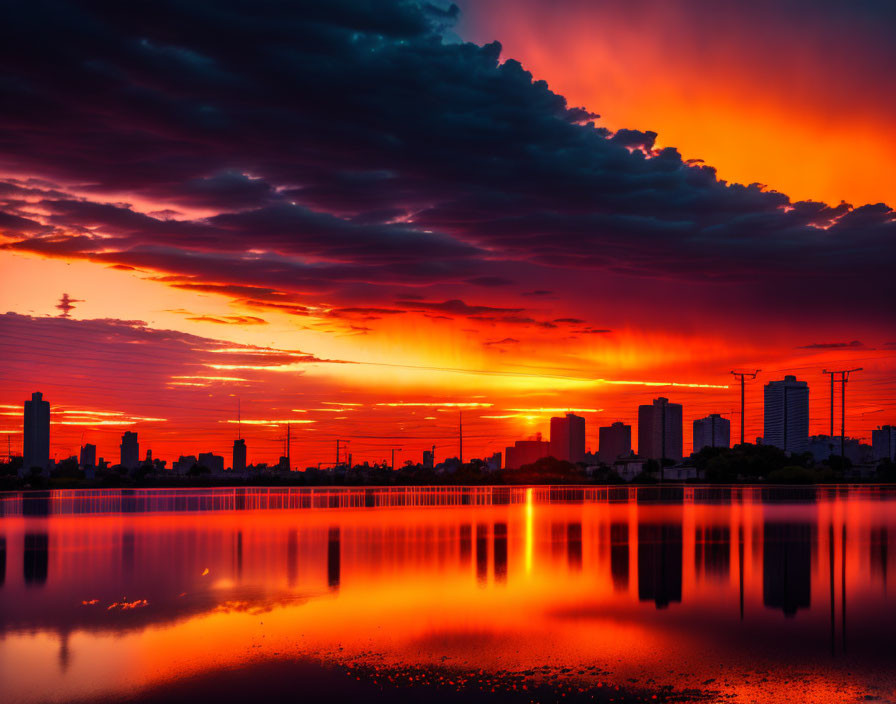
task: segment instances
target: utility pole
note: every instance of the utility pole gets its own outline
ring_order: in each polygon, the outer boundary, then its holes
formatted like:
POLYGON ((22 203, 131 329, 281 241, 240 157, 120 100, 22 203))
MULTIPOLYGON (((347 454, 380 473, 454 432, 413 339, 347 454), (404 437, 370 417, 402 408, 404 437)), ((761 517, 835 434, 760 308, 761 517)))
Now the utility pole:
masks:
POLYGON ((238 397, 238 439, 241 439, 241 409, 240 400, 238 397))
POLYGON ((834 432, 834 375, 838 372, 825 370, 822 373, 830 375, 830 434, 831 442, 833 442, 834 432))
POLYGON ((292 471, 291 458, 291 440, 290 431, 291 427, 289 423, 287 425, 287 443, 286 454, 288 467, 288 471, 292 471))
POLYGON ((845 395, 846 383, 848 382, 850 373, 864 370, 862 368, 856 368, 847 370, 838 370, 832 371, 824 370, 823 373, 831 375, 831 439, 833 442, 833 434, 834 412, 833 414, 834 398, 833 390, 834 388, 834 375, 839 374, 841 378, 837 379, 841 384, 841 440, 840 445, 841 453, 841 457, 845 457, 845 395))
POLYGON ((340 462, 340 459, 342 456, 340 449, 340 444, 341 442, 344 446, 346 460, 351 456, 348 453, 348 446, 351 440, 346 440, 336 439, 336 466, 338 466, 340 462))
POLYGON ((660 483, 664 481, 665 464, 666 454, 666 410, 667 402, 662 404, 661 427, 661 462, 660 483))
POLYGON ((463 466, 463 439, 462 416, 462 411, 459 411, 459 461, 462 468, 463 466))
POLYGON ((740 380, 741 390, 741 445, 745 444, 745 378, 755 379, 755 378, 762 369, 757 369, 753 372, 747 372, 731 371, 730 373, 740 380))

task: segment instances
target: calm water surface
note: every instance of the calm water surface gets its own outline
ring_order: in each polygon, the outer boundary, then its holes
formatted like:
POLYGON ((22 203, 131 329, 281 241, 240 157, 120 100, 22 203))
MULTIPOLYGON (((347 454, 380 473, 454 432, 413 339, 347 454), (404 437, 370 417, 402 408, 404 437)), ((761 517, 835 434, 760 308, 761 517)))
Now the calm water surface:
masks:
POLYGON ((516 488, 352 490, 254 489, 46 492, 0 497, 0 701, 9 702, 190 699, 216 682, 233 699, 255 700, 260 682, 271 686, 268 696, 345 691, 346 696, 364 695, 368 686, 383 699, 489 696, 519 700, 652 698, 712 701, 896 701, 896 622, 890 542, 896 539, 896 492, 883 488, 584 488, 516 488))

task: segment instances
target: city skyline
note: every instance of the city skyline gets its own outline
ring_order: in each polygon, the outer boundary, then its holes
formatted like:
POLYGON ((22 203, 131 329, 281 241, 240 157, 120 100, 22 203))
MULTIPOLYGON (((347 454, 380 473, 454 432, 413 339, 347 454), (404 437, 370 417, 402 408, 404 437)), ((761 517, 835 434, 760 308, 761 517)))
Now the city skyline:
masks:
MULTIPOLYGON (((616 460, 654 460, 661 463, 678 464, 706 448, 731 448, 731 422, 717 412, 693 421, 691 453, 683 452, 685 430, 683 406, 663 397, 638 406, 636 431, 637 447, 632 446, 632 426, 619 421, 598 427, 599 442, 593 450, 589 444, 586 419, 570 411, 550 418, 550 431, 546 440, 539 431, 528 438, 518 439, 504 449, 474 459, 483 461, 492 469, 517 469, 546 458, 582 465, 600 463, 612 467, 616 460)), ((871 443, 862 443, 863 437, 854 435, 809 435, 809 385, 791 374, 782 379, 769 381, 764 387, 763 422, 765 435, 755 439, 755 444, 773 446, 793 455, 810 452, 818 461, 844 453, 854 462, 861 462, 860 447, 868 448, 868 458, 896 460, 893 449, 896 445, 890 424, 871 430, 871 443)), ((237 437, 233 440, 230 466, 224 456, 208 450, 188 455, 180 453, 177 459, 154 466, 152 448, 146 449, 145 460, 140 460, 139 434, 128 429, 122 434, 118 462, 98 456, 96 444, 86 443, 73 456, 81 469, 118 466, 132 472, 141 464, 182 475, 197 464, 218 475, 226 469, 244 473, 249 467, 268 467, 302 472, 303 459, 292 464, 291 424, 287 422, 287 433, 277 462, 249 461, 246 439, 242 437, 242 417, 238 404, 237 437)), ((40 391, 23 403, 24 441, 20 476, 34 467, 46 471, 57 461, 49 455, 52 407, 40 391)), ((352 466, 351 438, 336 439, 336 461, 331 464, 320 460, 316 466, 352 466)), ((448 444, 443 462, 463 461, 463 410, 458 410, 456 456, 452 454, 448 444)), ((422 452, 422 462, 406 458, 405 465, 434 469, 439 462, 435 444, 422 452)), ((386 466, 395 471, 395 451, 403 452, 404 448, 391 447, 391 461, 362 459, 358 464, 386 466)), ((833 384, 831 385, 829 424, 832 430, 835 426, 833 384)), ((841 423, 845 423, 845 401, 841 384, 841 423)), ((8 440, 8 460, 13 461, 11 444, 8 440)))

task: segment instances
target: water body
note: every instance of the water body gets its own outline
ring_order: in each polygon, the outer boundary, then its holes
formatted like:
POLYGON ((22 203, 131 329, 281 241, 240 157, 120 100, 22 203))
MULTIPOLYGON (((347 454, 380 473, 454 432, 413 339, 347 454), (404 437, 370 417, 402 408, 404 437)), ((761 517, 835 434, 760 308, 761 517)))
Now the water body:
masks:
POLYGON ((0 698, 3 702, 162 701, 327 700, 373 697, 386 701, 640 701, 831 702, 896 699, 896 601, 892 544, 896 538, 896 490, 867 487, 769 488, 727 487, 303 489, 130 490, 29 492, 0 496, 0 698))

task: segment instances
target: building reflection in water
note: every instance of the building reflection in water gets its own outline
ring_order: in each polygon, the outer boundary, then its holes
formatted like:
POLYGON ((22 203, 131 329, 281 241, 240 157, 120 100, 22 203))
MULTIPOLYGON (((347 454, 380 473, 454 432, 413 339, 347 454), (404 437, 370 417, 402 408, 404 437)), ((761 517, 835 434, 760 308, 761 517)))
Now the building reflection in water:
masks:
POLYGON ((488 573, 488 529, 486 525, 481 523, 476 525, 476 574, 477 582, 482 586, 487 585, 488 573))
MULTIPOLYGON (((108 520, 75 515, 46 515, 47 498, 31 507, 37 513, 0 518, 0 656, 52 644, 59 649, 51 659, 56 669, 85 677, 91 658, 114 660, 118 648, 130 648, 143 678, 172 673, 174 664, 208 668, 199 654, 212 633, 222 653, 245 653, 245 643, 259 644, 253 654, 282 653, 299 646, 325 653, 334 643, 355 655, 376 650, 403 662, 425 652, 437 660, 445 655, 532 667, 547 650, 586 662, 664 658, 664 670, 685 671, 695 663, 748 662, 758 651, 783 663, 806 655, 847 663, 883 657, 896 630, 896 614, 887 600, 889 537, 896 523, 896 493, 887 501, 824 495, 812 504, 733 500, 723 504, 683 491, 665 501, 618 500, 592 503, 581 494, 557 493, 561 500, 526 489, 526 502, 405 509, 327 509, 334 497, 322 495, 311 511, 231 511, 213 515, 183 511, 164 514, 119 513, 108 520), (687 640, 687 654, 675 654, 675 644, 687 640)), ((20 688, 34 687, 33 677, 20 688)))
POLYGON ((329 528, 328 532, 327 551, 327 579, 328 585, 331 590, 338 590, 340 586, 341 574, 341 529, 337 526, 329 528))
POLYGON ((810 523, 782 522, 765 521, 763 528, 763 602, 766 607, 774 609, 781 609, 786 616, 791 617, 795 616, 798 610, 809 608, 811 599, 811 562, 813 538, 813 529, 810 523))
POLYGON ((610 525, 610 562, 612 579, 615 591, 627 591, 629 584, 629 568, 630 564, 629 549, 629 527, 627 523, 615 522, 610 525))
POLYGON ((730 572, 730 526, 697 526, 695 533, 695 566, 698 578, 704 576, 711 579, 727 580, 730 572))
POLYGON ((49 535, 45 532, 42 533, 26 533, 24 539, 24 553, 23 566, 24 578, 26 585, 38 586, 46 583, 48 576, 49 548, 49 535))
POLYGON ((472 526, 469 524, 462 524, 459 529, 459 563, 462 568, 470 564, 472 557, 472 526))
POLYGON ((508 562, 508 549, 507 524, 502 522, 500 523, 495 523, 493 527, 493 549, 494 575, 495 581, 501 583, 506 582, 507 578, 508 562))
POLYGON ((654 601, 657 609, 666 608, 671 603, 682 602, 682 567, 683 545, 681 524, 666 523, 662 524, 642 523, 638 527, 638 592, 640 601, 654 601))
POLYGON ((888 565, 888 533, 886 525, 871 528, 869 545, 870 549, 870 558, 871 572, 873 577, 881 581, 884 593, 886 593, 887 587, 888 565))
POLYGON ((6 573, 6 537, 0 534, 0 587, 2 587, 5 581, 6 573))
POLYGON ((295 528, 291 528, 288 533, 287 542, 287 583, 290 588, 294 587, 296 583, 298 574, 298 542, 297 531, 295 528))
POLYGON ((567 563, 570 571, 575 572, 582 570, 583 555, 582 538, 582 524, 578 522, 572 522, 567 525, 566 535, 567 551, 567 563))

